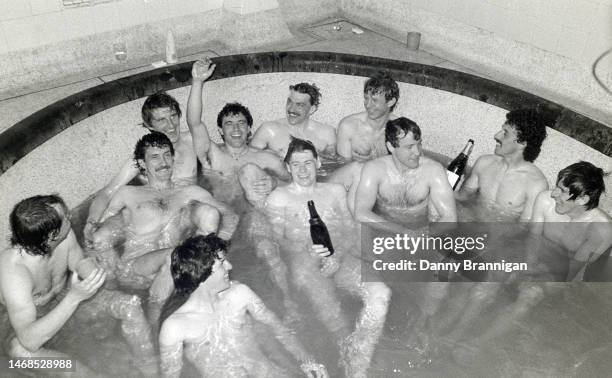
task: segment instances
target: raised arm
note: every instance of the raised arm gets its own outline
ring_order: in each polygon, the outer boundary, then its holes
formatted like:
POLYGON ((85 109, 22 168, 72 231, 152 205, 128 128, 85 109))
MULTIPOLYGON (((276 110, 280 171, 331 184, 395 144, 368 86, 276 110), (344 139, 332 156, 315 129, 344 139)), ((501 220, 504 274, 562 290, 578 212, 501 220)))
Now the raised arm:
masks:
POLYGON ((202 61, 197 61, 193 64, 192 71, 192 83, 187 106, 187 122, 193 141, 194 149, 199 160, 204 166, 208 166, 208 160, 207 156, 212 144, 206 126, 202 120, 202 98, 204 81, 208 79, 212 74, 216 66, 207 58, 202 61))
POLYGON ((440 164, 435 164, 429 173, 430 187, 430 199, 431 203, 435 208, 440 216, 437 222, 457 222, 457 214, 455 200, 452 189, 448 182, 444 168, 440 164))
POLYGON ((324 366, 315 362, 312 356, 307 353, 305 349, 294 334, 286 327, 282 323, 274 313, 268 309, 260 298, 249 288, 245 285, 239 285, 240 295, 246 302, 247 311, 258 321, 268 326, 274 333, 278 341, 293 355, 296 360, 300 362, 300 367, 308 377, 328 377, 327 372, 324 366))

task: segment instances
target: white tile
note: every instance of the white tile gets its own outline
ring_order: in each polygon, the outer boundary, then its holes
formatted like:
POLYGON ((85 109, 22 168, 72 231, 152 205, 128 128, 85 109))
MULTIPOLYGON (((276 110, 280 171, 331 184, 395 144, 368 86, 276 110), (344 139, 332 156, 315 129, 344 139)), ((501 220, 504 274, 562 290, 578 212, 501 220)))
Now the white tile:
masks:
POLYGON ((22 49, 35 47, 40 45, 43 38, 44 38, 42 30, 34 21, 32 17, 19 19, 7 20, 2 22, 4 32, 8 45, 10 51, 14 51, 22 49))
POLYGON ((534 39, 533 33, 537 30, 536 25, 539 23, 537 17, 510 11, 509 10, 508 21, 508 30, 507 28, 508 37, 516 41, 531 44, 534 39))
POLYGON ((5 38, 3 29, 1 26, 1 21, 0 24, 0 54, 2 54, 8 52, 9 50, 8 44, 6 38, 5 38))
POLYGON ((279 7, 277 0, 261 0, 257 1, 245 0, 225 0, 223 3, 223 8, 229 11, 242 15, 259 12, 272 9, 275 9, 279 7))
POLYGON ((589 43, 588 37, 589 35, 585 32, 578 31, 567 27, 561 27, 559 39, 556 47, 555 52, 559 54, 575 60, 576 61, 582 61, 582 55, 586 47, 589 43))
MULTIPOLYGON (((30 4, 33 15, 61 11, 63 8, 62 4, 60 0, 30 0, 30 4)), ((25 0, 20 0, 23 1, 25 0)))
POLYGON ((127 28, 129 27, 146 23, 147 19, 145 13, 145 6, 143 0, 123 0, 116 3, 116 7, 119 17, 120 23, 122 28, 127 28))
MULTIPOLYGON (((610 48, 612 48, 612 35, 609 34, 604 36, 604 35, 597 34, 597 35, 592 34, 588 36, 589 43, 585 47, 582 58, 584 63, 593 64, 597 58, 610 48)), ((608 65, 611 60, 609 58, 599 63, 603 66, 608 65)))
POLYGON ((117 7, 117 3, 108 3, 104 4, 100 4, 89 8, 93 17, 94 26, 96 33, 102 33, 119 29, 121 28, 121 23, 119 17, 119 11, 117 7))
POLYGON ((126 28, 137 25, 143 24, 147 22, 147 17, 146 19, 144 0, 123 0, 116 3, 116 7, 118 14, 120 22, 122 28, 126 28))
POLYGON ((170 4, 168 0, 147 0, 144 5, 147 22, 152 22, 169 18, 170 4))
POLYGON ((74 39, 94 34, 96 33, 94 25, 94 20, 91 7, 75 7, 77 8, 67 9, 61 12, 67 27, 65 31, 67 40, 74 39))
POLYGON ((561 28, 559 24, 552 22, 547 23, 538 23, 530 26, 533 34, 532 36, 531 43, 535 46, 550 52, 555 52, 560 38, 561 28))
POLYGON ((52 13, 42 14, 32 17, 33 21, 41 28, 42 34, 41 45, 56 43, 66 39, 67 37, 66 33, 67 27, 62 12, 54 12, 52 13))
POLYGON ((598 5, 584 0, 574 0, 567 8, 563 17, 563 24, 568 27, 573 29, 587 32, 591 30, 593 21, 595 20, 600 9, 598 5))
POLYGON ((11 19, 27 17, 32 15, 31 9, 29 1, 25 0, 0 0, 0 20, 4 20, 11 19))
POLYGON ((591 32, 603 34, 608 35, 612 35, 612 5, 599 4, 597 13, 591 21, 591 32))

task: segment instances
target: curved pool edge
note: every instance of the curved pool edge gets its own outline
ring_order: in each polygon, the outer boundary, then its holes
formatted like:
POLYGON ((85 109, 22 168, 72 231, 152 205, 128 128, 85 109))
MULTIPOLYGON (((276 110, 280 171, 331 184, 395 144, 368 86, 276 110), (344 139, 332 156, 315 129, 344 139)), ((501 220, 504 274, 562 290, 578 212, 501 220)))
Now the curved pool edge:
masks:
MULTIPOLYGON (((508 110, 520 107, 530 107, 545 108, 558 114, 557 122, 550 127, 612 158, 612 128, 555 103, 529 93, 488 79, 449 69, 415 63, 382 58, 339 53, 302 51, 298 52, 267 52, 224 56, 211 59, 218 65, 210 81, 252 74, 283 72, 302 72, 327 73, 368 77, 383 68, 389 71, 397 81, 441 90, 470 98, 508 110)), ((189 85, 192 62, 186 62, 118 79, 80 92, 58 101, 31 115, 0 133, 0 175, 38 146, 68 128, 88 117, 118 105, 144 97, 161 90, 171 90, 189 85)))

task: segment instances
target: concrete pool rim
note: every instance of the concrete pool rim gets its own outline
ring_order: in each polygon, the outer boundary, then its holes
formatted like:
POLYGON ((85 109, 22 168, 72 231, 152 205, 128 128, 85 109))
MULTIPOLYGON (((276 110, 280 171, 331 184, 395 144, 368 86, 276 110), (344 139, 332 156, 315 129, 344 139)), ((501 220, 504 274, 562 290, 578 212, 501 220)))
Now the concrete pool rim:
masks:
MULTIPOLYGON (((508 110, 523 107, 544 108, 558 114, 556 123, 550 127, 612 158, 612 128, 555 103, 521 90, 484 78, 461 72, 439 67, 383 58, 328 52, 303 51, 286 53, 281 51, 232 55, 212 58, 217 67, 210 81, 245 75, 281 72, 302 72, 325 73, 368 77, 382 69, 389 71, 396 81, 437 89, 467 97, 508 110)), ((36 112, 0 133, 0 175, 37 147, 54 136, 88 117, 118 105, 145 97, 162 90, 166 91, 190 85, 191 62, 185 62, 125 77, 90 88, 67 97, 36 112)))

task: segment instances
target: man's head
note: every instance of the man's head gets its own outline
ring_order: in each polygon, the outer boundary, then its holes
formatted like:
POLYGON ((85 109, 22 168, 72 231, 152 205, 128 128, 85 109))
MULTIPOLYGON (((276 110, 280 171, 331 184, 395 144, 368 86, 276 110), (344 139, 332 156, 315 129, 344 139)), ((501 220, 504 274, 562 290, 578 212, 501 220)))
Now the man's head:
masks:
POLYGON ((309 141, 297 138, 293 138, 289 145, 284 161, 287 165, 287 169, 291 174, 293 182, 301 186, 312 186, 316 181, 317 170, 321 164, 318 158, 317 152, 313 144, 309 141))
POLYGON ((494 138, 497 143, 495 150, 495 154, 501 156, 508 156, 520 151, 524 160, 532 163, 539 155, 542 143, 546 137, 546 122, 544 116, 538 111, 534 109, 517 109, 507 113, 506 117, 506 121, 499 132, 495 134, 494 138))
POLYGON ((419 160, 422 153, 421 140, 421 131, 418 125, 413 121, 405 117, 401 117, 387 122, 385 130, 385 135, 386 145, 389 153, 396 157, 401 163, 410 168, 417 168, 419 164, 419 160))
POLYGON ((54 248, 66 239, 71 229, 69 217, 69 211, 63 199, 56 195, 38 195, 20 201, 13 209, 10 215, 10 225, 12 234, 11 239, 11 244, 16 247, 23 247, 28 254, 35 255, 49 256, 54 248))
POLYGON ((170 268, 176 291, 182 294, 191 294, 201 283, 206 281, 220 291, 229 287, 229 272, 232 268, 231 264, 224 258, 227 253, 227 242, 221 239, 213 233, 206 236, 199 235, 189 238, 175 248, 171 255, 171 266, 170 268))
POLYGON ((236 103, 227 103, 218 114, 217 121, 217 125, 220 130, 222 138, 225 142, 233 147, 241 147, 246 144, 251 135, 251 128, 253 123, 253 119, 249 109, 239 103, 235 102, 236 103))
POLYGON ((178 141, 180 134, 180 118, 182 114, 178 102, 171 96, 163 92, 158 92, 148 97, 142 106, 141 113, 144 125, 148 130, 164 133, 174 144, 178 141))
POLYGON ((292 125, 300 124, 306 121, 317 109, 320 103, 321 94, 316 84, 300 83, 289 87, 290 91, 286 105, 286 114, 288 123, 292 125))
POLYGON ((399 87, 387 71, 381 71, 367 80, 364 86, 364 106, 370 119, 378 119, 387 116, 395 107, 399 98, 399 87))
POLYGON ((598 206, 601 194, 605 191, 604 176, 604 171, 590 163, 582 161, 571 165, 563 169, 558 173, 556 187, 551 194, 556 203, 556 211, 560 214, 566 214, 577 206, 581 207, 585 210, 590 210, 598 206))
POLYGON ((163 181, 171 179, 173 166, 174 148, 168 137, 164 134, 157 132, 152 132, 143 136, 136 144, 134 152, 134 160, 142 173, 159 179, 163 181))

